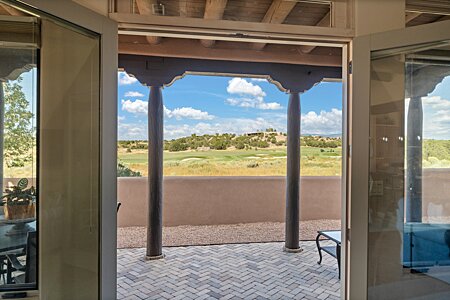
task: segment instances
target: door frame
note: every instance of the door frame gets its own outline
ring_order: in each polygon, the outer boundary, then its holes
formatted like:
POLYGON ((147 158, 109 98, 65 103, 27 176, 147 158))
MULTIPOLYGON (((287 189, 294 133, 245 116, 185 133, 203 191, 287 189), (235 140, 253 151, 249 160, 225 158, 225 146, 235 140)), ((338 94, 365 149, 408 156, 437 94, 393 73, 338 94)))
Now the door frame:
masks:
POLYGON ((368 206, 369 184, 369 120, 371 55, 372 51, 383 51, 387 54, 417 48, 427 44, 438 43, 445 40, 450 40, 450 20, 401 29, 361 36, 354 38, 351 44, 351 60, 352 70, 348 80, 350 87, 349 105, 351 106, 349 118, 349 166, 348 210, 348 229, 349 237, 343 241, 349 246, 346 253, 347 263, 346 267, 348 281, 346 284, 347 292, 344 299, 367 299, 368 259, 368 233, 369 215, 368 206))
POLYGON ((50 1, 46 0, 24 0, 18 1, 4 0, 12 5, 28 11, 33 14, 41 12, 55 17, 72 24, 89 30, 100 35, 100 122, 100 137, 101 141, 100 150, 100 213, 99 217, 100 221, 99 262, 99 299, 116 299, 117 281, 116 277, 117 269, 117 220, 116 216, 117 194, 117 180, 116 176, 117 156, 117 78, 118 44, 117 23, 110 19, 69 0, 50 1))

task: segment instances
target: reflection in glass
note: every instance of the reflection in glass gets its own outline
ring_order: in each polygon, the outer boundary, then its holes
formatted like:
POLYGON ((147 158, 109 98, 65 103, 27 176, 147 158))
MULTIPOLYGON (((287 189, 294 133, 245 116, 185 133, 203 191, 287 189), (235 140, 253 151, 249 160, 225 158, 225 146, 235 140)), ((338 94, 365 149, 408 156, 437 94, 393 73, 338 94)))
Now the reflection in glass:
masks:
POLYGON ((5 47, 1 47, 0 52, 0 167, 1 172, 0 181, 1 202, 0 217, 0 290, 5 289, 35 288, 37 276, 37 257, 36 208, 37 199, 36 180, 36 148, 37 144, 36 135, 36 109, 37 105, 36 88, 37 79, 36 60, 36 50, 28 50, 5 47))
POLYGON ((372 59, 371 68, 370 131, 369 235, 368 266, 368 299, 450 299, 450 191, 448 187, 450 179, 450 53, 446 48, 432 50, 372 59))

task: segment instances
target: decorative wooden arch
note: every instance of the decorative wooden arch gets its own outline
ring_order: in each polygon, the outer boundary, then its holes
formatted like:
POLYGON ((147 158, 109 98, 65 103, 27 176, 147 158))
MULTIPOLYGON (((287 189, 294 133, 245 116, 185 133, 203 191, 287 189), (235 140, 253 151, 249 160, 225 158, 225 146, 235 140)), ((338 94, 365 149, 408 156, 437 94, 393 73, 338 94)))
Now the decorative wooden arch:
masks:
POLYGON ((169 86, 176 80, 190 73, 226 76, 253 77, 261 77, 266 78, 284 92, 295 93, 301 93, 306 91, 316 84, 325 79, 341 80, 342 76, 341 67, 304 65, 292 64, 249 62, 230 61, 222 60, 196 59, 131 55, 121 54, 119 57, 119 68, 123 69, 144 84, 148 86, 169 86))

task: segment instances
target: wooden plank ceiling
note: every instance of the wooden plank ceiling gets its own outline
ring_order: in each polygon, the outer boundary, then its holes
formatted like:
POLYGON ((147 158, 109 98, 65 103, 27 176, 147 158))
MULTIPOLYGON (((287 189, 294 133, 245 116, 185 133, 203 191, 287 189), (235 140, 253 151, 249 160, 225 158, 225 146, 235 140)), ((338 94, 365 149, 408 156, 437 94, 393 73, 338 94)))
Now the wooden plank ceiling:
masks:
MULTIPOLYGON (((202 18, 214 20, 222 20, 280 24, 329 27, 333 26, 331 19, 331 9, 333 0, 200 0, 134 0, 134 4, 131 8, 131 12, 145 15, 150 14, 186 18, 202 18)), ((119 52, 131 54, 164 55, 174 57, 183 57, 240 60, 270 61, 299 64, 307 63, 329 65, 340 65, 341 49, 333 48, 306 46, 280 45, 271 45, 264 43, 229 42, 209 40, 188 40, 147 36, 120 35, 119 40, 119 52)), ((413 26, 450 19, 450 0, 406 0, 405 26, 413 26)), ((126 2, 130 0, 121 0, 126 2)))
MULTIPOLYGON (((135 0, 132 12, 140 14, 153 14, 166 16, 192 18, 201 18, 215 20, 241 21, 263 23, 331 27, 330 1, 263 0, 135 0)), ((149 36, 145 37, 129 35, 119 35, 119 52, 130 54, 162 55, 173 57, 203 58, 248 61, 249 60, 264 62, 279 62, 297 64, 306 64, 339 66, 341 62, 341 50, 337 48, 328 48, 308 46, 276 45, 270 45, 263 43, 230 42, 209 40, 193 40, 155 37, 149 36)))
MULTIPOLYGON (((254 22, 258 23, 332 27, 332 13, 331 9, 333 0, 117 0, 117 11, 123 13, 132 13, 144 15, 151 15, 168 16, 184 18, 202 18, 212 20, 220 20, 254 22)), ((190 57, 195 58, 202 57, 214 59, 247 60, 252 58, 257 61, 267 61, 302 64, 308 61, 312 64, 333 65, 340 64, 341 51, 336 48, 317 47, 311 46, 273 45, 265 43, 229 42, 210 40, 212 39, 197 40, 179 39, 149 35, 144 37, 136 35, 119 35, 119 53, 134 54, 163 55, 174 57, 190 57)), ((405 23, 407 27, 446 20, 450 20, 450 0, 406 0, 405 23)), ((24 13, 4 4, 0 4, 0 15, 23 15, 24 13)))

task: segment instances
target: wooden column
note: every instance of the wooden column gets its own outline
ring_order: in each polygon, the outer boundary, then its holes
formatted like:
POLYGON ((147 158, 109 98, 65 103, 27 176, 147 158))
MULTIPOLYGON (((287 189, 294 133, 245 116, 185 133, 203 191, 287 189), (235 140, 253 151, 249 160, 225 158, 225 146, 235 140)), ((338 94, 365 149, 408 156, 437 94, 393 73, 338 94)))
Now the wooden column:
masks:
POLYGON ((422 150, 423 128, 423 115, 422 100, 420 96, 418 97, 411 97, 409 104, 407 119, 407 149, 406 153, 407 161, 406 192, 406 222, 422 222, 422 150))
POLYGON ((300 186, 300 97, 298 92, 291 92, 289 99, 288 109, 287 130, 287 161, 286 194, 286 211, 285 234, 285 252, 301 252, 302 250, 299 246, 299 208, 300 186))
POLYGON ((161 86, 151 86, 148 104, 148 185, 149 192, 148 215, 147 240, 147 246, 146 259, 158 259, 163 258, 162 249, 162 216, 163 194, 163 113, 164 113, 161 86))

